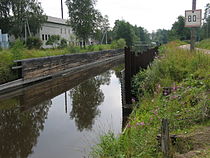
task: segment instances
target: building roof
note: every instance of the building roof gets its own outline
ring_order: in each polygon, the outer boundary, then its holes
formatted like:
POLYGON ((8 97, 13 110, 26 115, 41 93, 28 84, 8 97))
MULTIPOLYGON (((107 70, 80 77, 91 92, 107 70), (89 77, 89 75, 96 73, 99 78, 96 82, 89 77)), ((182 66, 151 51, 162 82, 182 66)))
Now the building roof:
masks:
POLYGON ((58 18, 56 17, 48 16, 47 22, 54 23, 58 24, 67 25, 67 20, 65 19, 58 18))

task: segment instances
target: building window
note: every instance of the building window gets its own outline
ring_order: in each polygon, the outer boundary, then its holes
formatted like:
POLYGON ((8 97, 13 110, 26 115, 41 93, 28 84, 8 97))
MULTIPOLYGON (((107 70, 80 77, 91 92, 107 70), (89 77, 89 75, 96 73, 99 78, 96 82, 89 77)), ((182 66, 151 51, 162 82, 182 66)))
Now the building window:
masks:
POLYGON ((44 35, 43 33, 42 35, 42 40, 44 41, 45 40, 44 35))
POLYGON ((48 40, 48 36, 46 34, 45 36, 45 40, 47 41, 48 40))

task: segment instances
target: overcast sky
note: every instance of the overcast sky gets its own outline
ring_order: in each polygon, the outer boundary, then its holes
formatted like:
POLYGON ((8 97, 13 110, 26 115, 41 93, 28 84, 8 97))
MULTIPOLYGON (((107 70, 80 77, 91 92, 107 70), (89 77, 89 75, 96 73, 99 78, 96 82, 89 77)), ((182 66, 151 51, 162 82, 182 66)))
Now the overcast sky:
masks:
MULTIPOLYGON (((104 15, 108 15, 110 22, 112 28, 114 25, 114 21, 118 19, 123 19, 129 22, 134 25, 141 26, 148 30, 150 32, 154 31, 158 29, 170 29, 172 25, 180 14, 184 16, 186 10, 192 9, 192 0, 97 0, 96 8, 104 15)), ((60 6, 61 0, 37 0, 41 3, 45 13, 50 16, 61 17, 61 11, 60 6)), ((210 0, 197 0, 197 9, 204 9, 205 5, 210 2, 210 0)), ((64 18, 68 18, 68 11, 66 6, 64 2, 64 18)))

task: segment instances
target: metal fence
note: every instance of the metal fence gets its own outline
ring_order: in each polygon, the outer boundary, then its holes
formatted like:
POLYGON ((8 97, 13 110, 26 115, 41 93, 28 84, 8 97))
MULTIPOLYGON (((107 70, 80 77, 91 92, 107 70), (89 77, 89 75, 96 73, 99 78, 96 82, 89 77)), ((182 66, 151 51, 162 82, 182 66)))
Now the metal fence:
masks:
POLYGON ((125 100, 126 104, 131 104, 132 102, 131 85, 132 77, 138 73, 140 69, 146 69, 153 60, 154 60, 155 56, 157 56, 159 47, 154 47, 156 48, 149 49, 143 52, 135 52, 130 50, 130 48, 125 48, 125 77, 124 75, 125 83, 125 100))

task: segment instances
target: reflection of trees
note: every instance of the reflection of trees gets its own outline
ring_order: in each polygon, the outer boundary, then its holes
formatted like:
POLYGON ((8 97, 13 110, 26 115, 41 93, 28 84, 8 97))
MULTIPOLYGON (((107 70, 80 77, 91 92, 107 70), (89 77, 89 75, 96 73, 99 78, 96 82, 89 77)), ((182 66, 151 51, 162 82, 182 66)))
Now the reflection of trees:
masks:
POLYGON ((111 72, 107 70, 107 72, 88 80, 85 82, 72 89, 70 92, 71 97, 73 101, 72 102, 72 110, 70 114, 71 119, 75 119, 76 124, 79 131, 83 131, 84 129, 91 130, 94 123, 94 120, 96 116, 100 114, 100 112, 97 108, 104 100, 104 95, 100 88, 101 85, 109 85, 110 83, 111 72))
POLYGON ((111 80, 111 71, 108 71, 104 73, 95 77, 97 81, 98 84, 103 85, 109 85, 111 80))
POLYGON ((3 110, 0 111, 0 157, 3 158, 18 158, 16 157, 26 158, 33 152, 32 150, 33 146, 35 146, 37 142, 37 139, 40 133, 40 130, 43 130, 44 126, 45 119, 46 119, 51 102, 52 101, 47 101, 43 103, 34 107, 33 108, 26 111, 21 112, 21 109, 3 110))
POLYGON ((121 79, 122 77, 121 71, 124 69, 124 64, 122 64, 120 65, 113 68, 113 69, 117 78, 121 79))

